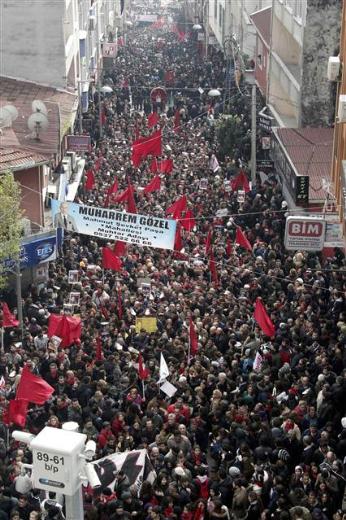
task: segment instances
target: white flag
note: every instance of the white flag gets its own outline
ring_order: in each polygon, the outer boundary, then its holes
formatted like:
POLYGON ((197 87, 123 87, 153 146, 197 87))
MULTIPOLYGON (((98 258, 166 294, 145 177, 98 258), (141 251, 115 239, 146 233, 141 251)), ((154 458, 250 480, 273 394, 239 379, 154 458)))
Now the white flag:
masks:
POLYGON ((162 353, 161 352, 160 358, 160 362, 159 383, 166 380, 166 379, 169 375, 169 370, 166 362, 162 353))
POLYGON ((253 366, 253 370, 257 372, 261 371, 263 358, 259 351, 258 350, 257 352, 254 361, 253 366))
POLYGON ((0 380, 0 389, 1 389, 5 388, 5 384, 6 385, 4 377, 2 376, 0 380))
POLYGON ((209 167, 215 174, 220 168, 220 166, 216 157, 215 154, 212 154, 212 155, 209 162, 209 167))

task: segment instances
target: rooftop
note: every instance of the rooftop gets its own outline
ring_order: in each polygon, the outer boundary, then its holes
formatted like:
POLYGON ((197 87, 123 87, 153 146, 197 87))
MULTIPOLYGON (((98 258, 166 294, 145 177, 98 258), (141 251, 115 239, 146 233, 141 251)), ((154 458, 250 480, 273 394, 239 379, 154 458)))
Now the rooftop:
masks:
POLYGON ((261 38, 266 44, 265 45, 270 46, 271 25, 272 13, 272 7, 267 7, 251 14, 250 17, 255 27, 261 38))
POLYGON ((18 118, 12 123, 12 127, 2 129, 2 134, 0 139, 2 148, 12 147, 23 147, 36 153, 50 156, 58 152, 62 137, 73 123, 75 117, 77 104, 77 95, 42 85, 30 82, 18 80, 2 76, 0 79, 0 106, 11 104, 15 106, 18 111, 18 118), (33 138, 27 124, 28 117, 33 113, 31 105, 35 99, 43 101, 47 107, 49 126, 47 130, 41 133, 39 141, 33 138))
POLYGON ((34 166, 37 164, 47 163, 48 159, 46 156, 21 148, 21 149, 6 148, 0 147, 0 171, 13 170, 17 170, 26 169, 34 166))
POLYGON ((325 192, 322 188, 322 182, 324 178, 328 182, 330 178, 332 160, 333 140, 333 128, 311 128, 307 127, 298 129, 284 128, 276 128, 277 135, 284 146, 288 155, 298 174, 309 176, 309 201, 325 200, 325 192))

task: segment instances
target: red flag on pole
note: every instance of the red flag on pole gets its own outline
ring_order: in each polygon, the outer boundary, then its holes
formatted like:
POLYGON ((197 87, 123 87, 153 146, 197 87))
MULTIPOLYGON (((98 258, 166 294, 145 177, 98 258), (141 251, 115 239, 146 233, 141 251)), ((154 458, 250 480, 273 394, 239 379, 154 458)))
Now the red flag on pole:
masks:
POLYGON ((30 372, 29 368, 25 365, 22 371, 20 380, 17 389, 16 395, 16 399, 23 399, 39 405, 44 404, 51 396, 55 390, 42 378, 35 375, 30 372))
POLYGON ((226 253, 228 257, 231 256, 233 250, 231 241, 229 237, 227 238, 226 249, 226 253))
POLYGON ((138 375, 140 380, 142 381, 146 380, 149 376, 149 372, 147 368, 146 370, 145 364, 144 364, 142 355, 140 352, 138 359, 138 375))
POLYGON ((159 156, 162 154, 162 133, 160 129, 150 135, 145 137, 141 137, 132 144, 132 162, 135 167, 138 167, 143 159, 145 159, 148 155, 159 156))
POLYGON ((206 255, 209 255, 212 245, 212 228, 210 228, 208 232, 207 239, 206 237, 205 249, 206 255))
POLYGON ((183 248, 183 244, 181 234, 181 227, 179 222, 178 222, 176 227, 175 240, 174 247, 174 251, 178 251, 179 252, 183 248))
POLYGON ((249 182, 244 170, 241 170, 237 176, 230 182, 232 190, 235 191, 240 188, 242 188, 245 192, 249 192, 250 190, 249 182))
POLYGON ((248 250, 252 253, 252 247, 250 243, 245 235, 239 227, 237 227, 236 231, 236 235, 235 242, 242 247, 248 250))
POLYGON ((211 278, 215 285, 217 286, 219 283, 218 276, 217 272, 216 265, 212 248, 210 250, 210 254, 209 267, 211 274, 211 278))
POLYGON ((125 256, 127 248, 126 243, 118 240, 118 241, 115 242, 113 249, 114 254, 118 257, 125 256))
POLYGON ((110 206, 109 205, 110 200, 112 197, 112 196, 116 194, 118 190, 118 182, 116 179, 111 186, 108 189, 106 193, 105 206, 106 207, 110 206))
POLYGON ((190 316, 189 329, 190 349, 190 354, 193 356, 197 354, 198 350, 198 339, 194 324, 192 319, 190 316))
POLYGON ((19 326, 19 322, 15 317, 10 311, 8 306, 6 302, 3 302, 2 306, 3 320, 3 325, 1 325, 5 328, 10 327, 17 327, 19 326))
POLYGON ((98 361, 103 359, 102 342, 102 340, 99 334, 96 339, 96 355, 95 357, 98 361))
POLYGON ((168 215, 172 214, 174 219, 179 219, 181 216, 182 212, 186 209, 187 205, 187 199, 186 195, 185 195, 181 197, 170 206, 166 211, 166 215, 168 215))
POLYGON ((172 172, 173 170, 173 160, 169 158, 170 159, 165 159, 161 161, 157 161, 157 158, 153 158, 151 162, 150 169, 151 173, 157 173, 168 174, 172 172))
POLYGON ((129 185, 126 189, 115 198, 115 202, 119 203, 120 202, 126 202, 127 204, 127 209, 129 213, 137 213, 137 209, 134 198, 134 189, 132 185, 129 185))
POLYGON ((174 116, 174 131, 175 133, 179 133, 181 131, 180 118, 180 111, 181 110, 177 109, 174 116))
POLYGON ((151 193, 155 191, 159 191, 161 187, 161 180, 159 176, 157 176, 159 175, 155 176, 149 184, 144 188, 143 193, 151 193))
POLYGON ((262 330, 267 336, 271 337, 275 335, 275 328, 273 323, 268 315, 264 306, 260 298, 256 299, 254 314, 254 318, 262 330))
POLYGON ((155 126, 159 121, 159 116, 157 112, 153 112, 148 115, 148 127, 151 128, 155 126))
POLYGON ((110 249, 106 247, 102 247, 102 267, 106 269, 112 269, 112 270, 120 272, 122 268, 122 263, 120 258, 110 249))
POLYGON ((95 178, 94 174, 92 170, 88 170, 86 173, 86 178, 85 189, 89 191, 95 188, 95 178))
POLYGON ((11 399, 9 403, 6 413, 6 415, 3 421, 6 425, 14 424, 24 428, 26 423, 27 411, 29 402, 25 399, 11 399))
POLYGON ((117 306, 118 316, 120 320, 121 320, 123 316, 122 299, 122 295, 121 290, 122 289, 118 288, 117 297, 117 306))
POLYGON ((68 347, 76 341, 80 339, 81 331, 81 319, 78 317, 62 315, 57 315, 52 313, 49 318, 48 329, 48 336, 51 337, 55 335, 62 339, 60 346, 63 348, 68 347))
POLYGON ((187 210, 184 215, 180 222, 182 226, 185 229, 189 232, 196 226, 196 222, 192 212, 191 210, 187 210))

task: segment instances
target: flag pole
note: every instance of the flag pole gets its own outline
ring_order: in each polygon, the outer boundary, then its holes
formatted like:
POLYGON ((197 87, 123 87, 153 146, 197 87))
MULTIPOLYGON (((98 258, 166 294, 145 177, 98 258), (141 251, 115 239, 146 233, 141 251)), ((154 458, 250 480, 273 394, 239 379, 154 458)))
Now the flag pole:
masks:
POLYGON ((188 332, 189 339, 188 344, 188 353, 187 362, 188 366, 190 365, 191 357, 191 345, 190 330, 188 332))
POLYGON ((104 286, 104 275, 105 275, 104 271, 105 271, 103 267, 102 272, 102 283, 104 286))
POLYGON ((145 402, 145 384, 143 379, 142 381, 142 387, 143 399, 145 402))

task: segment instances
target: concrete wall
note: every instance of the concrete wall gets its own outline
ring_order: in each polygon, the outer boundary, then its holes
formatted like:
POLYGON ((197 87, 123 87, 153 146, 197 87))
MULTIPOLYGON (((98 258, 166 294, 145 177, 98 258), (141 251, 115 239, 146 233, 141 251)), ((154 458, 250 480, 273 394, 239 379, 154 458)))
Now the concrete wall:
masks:
POLYGON ((2 13, 0 47, 0 57, 2 68, 1 74, 9 76, 63 88, 66 84, 65 51, 63 26, 65 7, 65 2, 61 0, 47 0, 43 2, 35 0, 20 1, 16 0, 6 0, 2 5, 2 13))
POLYGON ((302 107, 302 126, 327 126, 332 123, 334 110, 334 102, 332 94, 333 85, 328 81, 326 76, 327 66, 329 56, 335 55, 335 50, 339 47, 342 0, 308 0, 308 4, 304 36, 303 53, 303 71, 301 91, 302 107))

